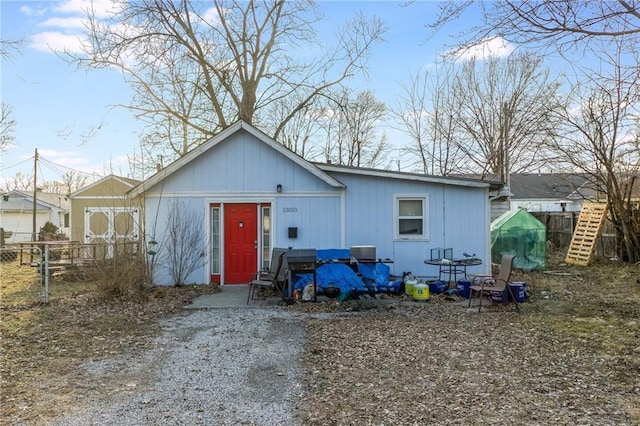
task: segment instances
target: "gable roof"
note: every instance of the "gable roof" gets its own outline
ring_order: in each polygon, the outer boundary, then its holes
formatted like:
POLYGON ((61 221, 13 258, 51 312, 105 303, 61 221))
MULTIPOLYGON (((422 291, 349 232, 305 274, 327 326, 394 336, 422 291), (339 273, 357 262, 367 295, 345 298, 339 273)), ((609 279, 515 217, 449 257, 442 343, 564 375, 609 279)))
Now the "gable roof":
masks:
POLYGON ((314 163, 317 167, 326 172, 344 173, 365 176, 378 177, 396 179, 408 180, 432 183, 438 183, 461 186, 474 187, 487 187, 494 186, 497 188, 502 184, 498 182, 472 178, 445 176, 436 176, 417 173, 365 168, 350 166, 339 165, 320 163, 314 163))
POLYGON ((109 180, 114 180, 120 183, 129 188, 133 188, 141 182, 134 179, 118 176, 113 174, 110 174, 92 183, 77 190, 69 196, 71 199, 80 195, 84 192, 88 191, 100 185, 109 180))
MULTIPOLYGON (((7 197, 6 201, 2 197, 0 209, 5 212, 12 211, 24 211, 33 209, 33 194, 24 191, 14 190, 2 195, 7 197)), ((36 198, 36 209, 41 211, 44 210, 49 210, 64 211, 68 210, 68 201, 64 195, 38 192, 36 198), (60 206, 54 203, 57 199, 60 203, 60 206)))
POLYGON ((584 199, 589 198, 595 195, 595 191, 590 187, 587 176, 582 174, 562 173, 533 174, 521 173, 515 173, 510 175, 510 189, 515 199, 584 199))
POLYGON ((341 188, 346 188, 343 184, 313 164, 307 161, 253 126, 243 121, 238 121, 201 145, 197 147, 165 168, 158 172, 135 187, 129 193, 129 197, 136 197, 182 168, 206 152, 228 139, 231 135, 240 131, 246 131, 260 141, 278 152, 320 179, 332 187, 341 188))

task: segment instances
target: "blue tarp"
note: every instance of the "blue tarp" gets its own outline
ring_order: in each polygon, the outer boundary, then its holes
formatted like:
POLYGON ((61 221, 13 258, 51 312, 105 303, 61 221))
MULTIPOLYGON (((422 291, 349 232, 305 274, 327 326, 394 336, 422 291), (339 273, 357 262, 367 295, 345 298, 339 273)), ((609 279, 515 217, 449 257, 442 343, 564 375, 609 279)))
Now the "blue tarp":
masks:
POLYGON ((390 267, 383 263, 357 263, 358 271, 362 276, 365 283, 368 287, 373 286, 376 292, 389 293, 400 293, 400 288, 401 280, 394 281, 390 281, 390 267))
MULTIPOLYGON (((317 287, 321 289, 327 286, 335 286, 340 288, 342 293, 348 293, 352 291, 366 291, 367 289, 363 281, 348 265, 341 263, 329 263, 320 266, 316 271, 317 281, 317 287)), ((313 274, 306 273, 304 274, 296 274, 292 279, 292 285, 293 289, 302 290, 305 286, 313 281, 313 274)))
MULTIPOLYGON (((317 260, 327 262, 316 268, 317 286, 321 294, 323 287, 334 286, 340 288, 341 292, 339 300, 346 300, 354 294, 384 292, 399 293, 401 280, 390 282, 390 268, 385 263, 357 263, 358 274, 349 265, 341 262, 331 263, 330 261, 350 259, 350 249, 318 249, 317 254, 317 260)), ((295 274, 292 278, 292 290, 303 290, 305 286, 313 281, 313 273, 295 274)))
POLYGON ((350 259, 350 249, 318 249, 316 252, 317 259, 321 261, 338 260, 350 259))

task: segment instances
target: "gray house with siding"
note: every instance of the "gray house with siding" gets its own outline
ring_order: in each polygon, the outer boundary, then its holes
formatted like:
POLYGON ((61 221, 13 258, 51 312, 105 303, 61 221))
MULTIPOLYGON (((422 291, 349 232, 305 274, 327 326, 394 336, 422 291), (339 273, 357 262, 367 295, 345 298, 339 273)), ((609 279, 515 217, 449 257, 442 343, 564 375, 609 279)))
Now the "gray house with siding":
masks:
MULTIPOLYGON (((440 247, 453 248, 453 257, 461 257, 463 252, 474 253, 481 259, 490 259, 490 182, 473 179, 441 177, 384 170, 367 169, 309 162, 247 123, 238 122, 135 187, 130 193, 131 197, 143 196, 146 239, 158 241, 158 257, 167 243, 168 219, 178 206, 194 214, 189 216, 200 234, 205 248, 203 262, 187 279, 188 283, 218 282, 222 284, 247 283, 255 271, 269 264, 271 248, 279 247, 330 249, 364 245, 375 245, 378 258, 392 259, 392 273, 398 275, 410 270, 414 275, 435 275, 438 271, 424 262, 430 255, 430 249, 440 247)), ((154 283, 172 284, 166 265, 166 259, 164 267, 154 269, 154 283)), ((490 266, 486 263, 467 272, 487 272, 490 266)))

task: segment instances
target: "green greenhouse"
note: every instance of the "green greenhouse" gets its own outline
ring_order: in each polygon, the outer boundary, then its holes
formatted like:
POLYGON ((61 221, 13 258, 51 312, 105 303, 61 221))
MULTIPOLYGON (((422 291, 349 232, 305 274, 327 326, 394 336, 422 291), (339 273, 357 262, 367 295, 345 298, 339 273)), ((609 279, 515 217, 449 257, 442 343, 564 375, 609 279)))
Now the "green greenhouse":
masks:
POLYGON ((510 210, 494 220, 491 225, 491 254, 493 263, 500 263, 503 254, 515 254, 514 267, 525 271, 544 269, 546 265, 546 229, 545 225, 524 209, 510 210))

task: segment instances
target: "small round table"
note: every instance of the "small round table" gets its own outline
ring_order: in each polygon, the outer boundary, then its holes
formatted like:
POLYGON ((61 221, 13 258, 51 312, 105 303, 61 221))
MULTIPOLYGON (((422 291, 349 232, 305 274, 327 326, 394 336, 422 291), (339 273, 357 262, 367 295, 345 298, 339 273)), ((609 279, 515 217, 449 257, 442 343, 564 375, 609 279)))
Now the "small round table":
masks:
POLYGON ((443 275, 448 276, 449 280, 456 279, 458 275, 463 275, 467 279, 467 266, 477 266, 482 264, 481 259, 475 258, 466 258, 462 259, 428 259, 423 262, 426 264, 440 267, 438 276, 440 280, 443 280, 443 275))

